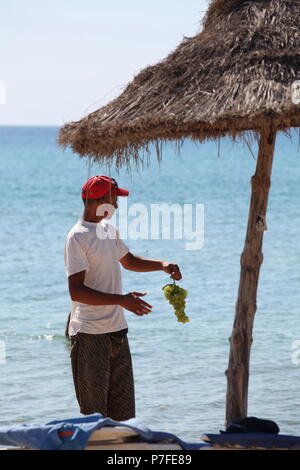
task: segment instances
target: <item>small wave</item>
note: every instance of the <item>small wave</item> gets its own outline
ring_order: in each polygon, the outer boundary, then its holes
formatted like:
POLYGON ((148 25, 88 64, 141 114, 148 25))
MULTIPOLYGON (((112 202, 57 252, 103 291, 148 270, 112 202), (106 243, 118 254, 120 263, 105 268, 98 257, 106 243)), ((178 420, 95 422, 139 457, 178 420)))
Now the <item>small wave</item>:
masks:
POLYGON ((62 335, 54 334, 39 334, 41 335, 36 335, 27 337, 28 340, 31 341, 37 340, 39 341, 44 340, 48 341, 59 340, 65 339, 65 337, 62 333, 62 335))
POLYGON ((41 337, 47 340, 52 341, 54 337, 54 335, 49 334, 45 334, 41 337))

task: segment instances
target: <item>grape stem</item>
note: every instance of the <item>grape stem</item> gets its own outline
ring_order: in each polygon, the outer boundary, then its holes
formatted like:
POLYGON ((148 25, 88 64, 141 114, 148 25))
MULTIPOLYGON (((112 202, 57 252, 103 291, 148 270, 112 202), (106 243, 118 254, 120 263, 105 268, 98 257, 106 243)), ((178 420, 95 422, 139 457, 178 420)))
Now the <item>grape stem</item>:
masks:
MULTIPOLYGON (((162 290, 163 289, 167 286, 170 284, 168 284, 164 286, 163 286, 162 290)), ((177 281, 173 280, 173 285, 177 283, 175 282, 177 281)))

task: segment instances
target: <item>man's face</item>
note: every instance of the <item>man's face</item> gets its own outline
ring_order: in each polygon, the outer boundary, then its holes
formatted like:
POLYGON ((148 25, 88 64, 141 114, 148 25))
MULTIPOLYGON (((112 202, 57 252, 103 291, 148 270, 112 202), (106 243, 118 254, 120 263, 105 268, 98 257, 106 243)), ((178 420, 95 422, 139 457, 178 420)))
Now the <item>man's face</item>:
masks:
POLYGON ((116 210, 118 207, 118 203, 117 205, 118 197, 119 196, 116 196, 108 194, 109 195, 104 196, 104 200, 106 204, 110 204, 114 206, 116 210))
POLYGON ((117 200, 118 202, 118 196, 110 195, 112 194, 108 194, 104 196, 103 197, 101 202, 100 200, 97 210, 97 215, 102 216, 103 216, 107 219, 111 219, 114 214, 115 211, 118 207, 117 200))

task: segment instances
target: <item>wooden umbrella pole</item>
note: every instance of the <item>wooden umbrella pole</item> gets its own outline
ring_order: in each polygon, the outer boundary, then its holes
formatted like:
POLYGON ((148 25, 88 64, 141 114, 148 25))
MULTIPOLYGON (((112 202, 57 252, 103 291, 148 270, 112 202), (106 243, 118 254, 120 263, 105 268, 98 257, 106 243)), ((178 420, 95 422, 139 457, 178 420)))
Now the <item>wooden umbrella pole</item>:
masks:
POLYGON ((240 282, 233 329, 230 340, 230 353, 228 369, 226 373, 227 379, 226 424, 247 416, 250 351, 253 340, 252 336, 253 324, 257 306, 257 291, 260 269, 263 259, 262 249, 263 235, 266 229, 266 218, 268 199, 271 182, 271 176, 276 137, 276 129, 270 124, 266 124, 261 131, 258 160, 255 175, 251 178, 252 188, 251 201, 245 245, 241 258, 241 269, 240 282))

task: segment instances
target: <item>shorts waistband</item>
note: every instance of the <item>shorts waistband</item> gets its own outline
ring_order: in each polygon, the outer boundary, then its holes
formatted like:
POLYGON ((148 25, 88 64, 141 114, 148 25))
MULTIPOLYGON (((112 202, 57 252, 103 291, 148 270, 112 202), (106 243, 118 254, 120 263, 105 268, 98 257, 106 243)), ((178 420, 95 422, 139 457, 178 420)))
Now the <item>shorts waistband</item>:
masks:
POLYGON ((82 335, 84 335, 92 337, 107 335, 115 337, 124 337, 126 336, 128 332, 128 328, 120 330, 114 332, 110 332, 101 334, 94 334, 79 332, 75 335, 73 336, 72 334, 71 338, 75 338, 75 337, 77 334, 82 335))

